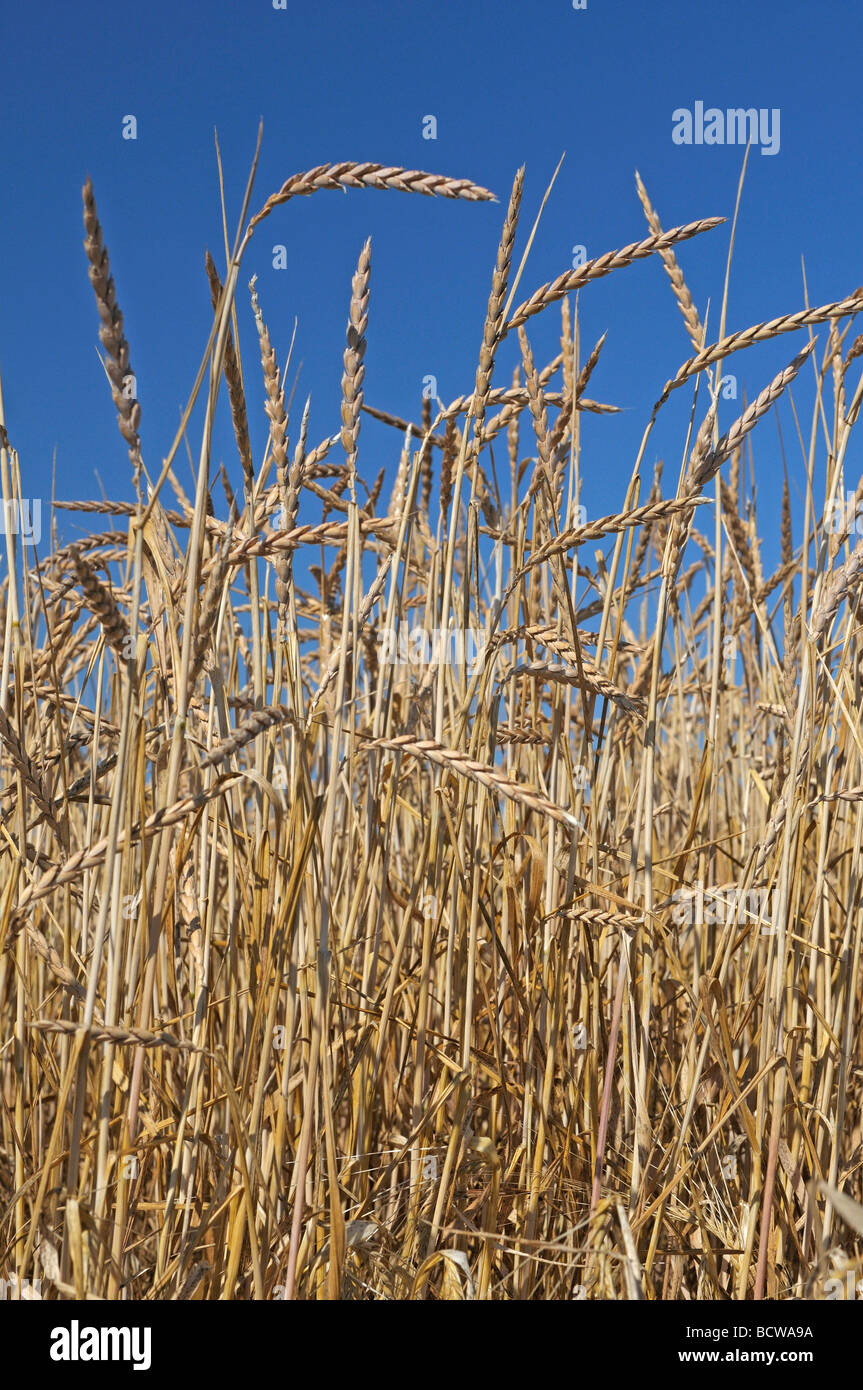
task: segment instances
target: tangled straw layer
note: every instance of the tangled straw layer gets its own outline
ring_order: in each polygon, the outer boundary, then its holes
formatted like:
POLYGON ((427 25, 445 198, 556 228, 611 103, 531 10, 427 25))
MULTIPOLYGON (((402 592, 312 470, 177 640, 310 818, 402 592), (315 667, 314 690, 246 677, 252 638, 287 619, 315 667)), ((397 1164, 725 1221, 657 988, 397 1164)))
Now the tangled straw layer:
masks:
MULTIPOLYGON (((453 1256, 479 1299, 741 1299, 823 1297, 833 1251, 859 1262, 863 1080, 861 1049, 863 731, 859 721, 861 548, 827 526, 828 503, 843 494, 861 397, 840 320, 863 307, 860 294, 728 334, 703 348, 703 320, 675 249, 720 221, 712 217, 666 232, 641 180, 636 185, 651 236, 556 278, 507 315, 526 178, 517 172, 497 251, 471 391, 390 412, 365 405, 371 251, 361 248, 349 298, 347 343, 332 347, 342 378, 341 415, 312 449, 308 400, 292 445, 285 379, 259 305, 233 305, 245 246, 259 222, 298 195, 356 186, 482 201, 492 196, 475 183, 373 164, 342 163, 290 177, 247 223, 251 179, 224 282, 206 259, 214 323, 181 431, 144 499, 67 505, 130 523, 22 556, 3 586, 6 688, 0 714, 0 1013, 4 1026, 0 1160, 3 1260, 62 1300, 40 1253, 50 1243, 87 1297, 368 1299, 451 1298, 453 1256), (583 393, 608 370, 604 336, 583 338, 593 292, 575 306, 566 296, 656 252, 695 352, 668 382, 665 395, 706 372, 688 436, 667 441, 684 464, 676 490, 664 497, 661 462, 642 477, 644 445, 615 512, 573 523, 595 455, 582 436, 579 412, 615 410, 583 393), (772 557, 757 525, 765 416, 789 399, 800 419, 812 375, 812 457, 806 477, 786 483, 772 557), (812 342, 730 422, 709 369, 733 352, 825 322, 823 365, 803 373, 812 342), (181 489, 172 463, 201 388, 210 392, 194 502, 181 489), (238 455, 217 469, 211 455, 221 375, 238 455), (543 365, 523 325, 559 302, 554 356, 543 365), (359 428, 364 413, 401 431, 378 457, 359 428), (261 377, 246 379, 239 337, 257 326, 261 377), (267 448, 256 460, 246 401, 263 400, 267 448), (790 508, 797 484, 815 499, 800 534, 790 508), (693 525, 716 485, 714 525, 693 525)), ((138 473, 140 407, 123 392, 130 357, 90 183, 84 189, 87 253, 114 404, 138 473)), ((644 438, 666 424, 658 406, 644 438)))

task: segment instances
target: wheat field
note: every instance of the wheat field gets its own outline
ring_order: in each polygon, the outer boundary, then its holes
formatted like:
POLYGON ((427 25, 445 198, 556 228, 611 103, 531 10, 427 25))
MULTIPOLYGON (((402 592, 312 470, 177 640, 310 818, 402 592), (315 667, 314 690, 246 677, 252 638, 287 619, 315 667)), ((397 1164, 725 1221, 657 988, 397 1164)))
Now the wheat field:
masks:
MULTIPOLYGON (((344 188, 484 201, 492 194, 469 180, 346 162, 294 175, 253 214, 253 169, 224 271, 206 252, 213 325, 177 436, 165 453, 149 445, 93 185, 83 187, 85 247, 102 352, 136 500, 62 499, 39 547, 5 526, 0 699, 0 1212, 0 1273, 53 1299, 648 1300, 826 1299, 863 1276, 863 1054, 860 1041, 863 838, 860 485, 850 472, 863 388, 862 291, 731 333, 724 298, 711 341, 678 261, 689 238, 734 233, 715 216, 665 231, 639 178, 646 235, 529 292, 533 215, 522 214, 523 169, 506 206, 473 379, 454 402, 422 398, 411 421, 365 403, 366 329, 374 307, 371 243, 361 249, 347 299, 340 419, 322 421, 287 394, 288 347, 270 340, 264 290, 243 274, 243 256, 259 225, 274 213, 289 230, 292 199, 344 188), (597 463, 582 446, 581 415, 618 409, 598 343, 582 344, 578 292, 646 257, 660 262, 683 320, 685 360, 657 392, 615 514, 586 516, 581 479, 597 463), (807 396, 789 466, 806 500, 795 527, 787 478, 772 573, 752 487, 763 417, 807 396), (787 365, 719 432, 720 386, 735 354, 789 333, 787 365), (676 464, 644 466, 667 401, 691 403, 676 464), (391 427, 389 468, 367 477, 362 424, 371 418, 391 427), (554 318, 561 350, 543 365, 532 348, 536 317, 554 318), (212 432, 220 419, 232 424, 236 455, 217 467, 212 432), (196 493, 184 492, 177 460, 193 438, 196 493), (267 451, 255 457, 248 419, 265 407, 267 451), (240 326, 257 331, 259 361, 239 355, 240 326)), ((26 467, 4 425, 0 465, 7 518, 27 496, 26 467)))

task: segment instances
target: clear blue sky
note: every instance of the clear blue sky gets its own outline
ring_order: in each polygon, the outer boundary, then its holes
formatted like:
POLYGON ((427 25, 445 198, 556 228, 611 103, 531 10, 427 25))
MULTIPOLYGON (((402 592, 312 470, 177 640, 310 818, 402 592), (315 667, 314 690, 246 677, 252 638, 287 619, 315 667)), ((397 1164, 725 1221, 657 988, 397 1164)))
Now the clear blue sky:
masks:
MULTIPOLYGON (((528 166, 518 253, 560 153, 567 155, 539 230, 519 298, 569 267, 574 243, 593 256, 647 235, 633 180, 638 167, 665 226, 733 210, 742 147, 674 144, 671 113, 686 106, 753 107, 782 112, 779 153, 751 153, 732 274, 728 328, 736 329, 803 306, 802 256, 812 304, 839 299, 863 282, 863 193, 859 148, 863 22, 855 5, 730 1, 720 5, 593 0, 576 12, 570 0, 353 3, 336 0, 274 8, 271 0, 187 0, 118 7, 48 2, 4 9, 4 98, 0 126, 4 205, 0 243, 0 360, 8 426, 31 495, 48 497, 55 449, 58 497, 98 497, 97 470, 109 495, 129 498, 128 462, 96 351, 98 323, 83 252, 80 185, 92 175, 138 381, 145 460, 157 474, 194 378, 212 318, 202 256, 208 244, 224 269, 213 129, 218 127, 233 230, 261 116, 264 138, 253 208, 293 172, 333 159, 372 160, 469 177, 496 192, 498 205, 458 204, 390 193, 323 193, 277 210, 252 241, 237 298, 256 457, 265 443, 262 395, 246 281, 256 271, 262 307, 282 361, 298 319, 296 362, 303 361, 298 395, 312 394, 311 443, 336 430, 350 278, 365 237, 374 238, 366 402, 416 417, 423 376, 434 373, 444 400, 471 389, 498 237, 515 169, 528 166), (272 244, 288 246, 288 269, 272 269, 272 244), (437 117, 437 140, 422 139, 423 116, 437 117), (138 139, 122 139, 122 119, 136 116, 138 139)), ((590 394, 626 408, 619 418, 586 421, 583 499, 591 515, 618 508, 651 403, 691 348, 660 263, 655 257, 585 289, 580 299, 585 346, 610 333, 590 394)), ((709 299, 716 329, 728 240, 726 226, 682 247, 680 260, 702 315, 709 299)), ((804 344, 803 333, 739 354, 733 367, 750 399, 804 344)), ((775 423, 768 419, 754 436, 762 528, 774 522, 782 469, 775 423)), ((657 430, 646 463, 664 453, 667 488, 678 467, 688 395, 657 430)), ((400 444, 397 434, 369 425, 361 442, 360 471, 370 480, 384 463, 392 472, 400 444)), ((539 362, 555 353, 560 317, 555 310, 529 325, 539 362)), ((781 420, 798 496, 802 466, 788 403, 781 420)), ((215 451, 238 484, 237 454, 223 421, 215 451)), ((516 342, 511 343, 496 384, 508 384, 516 342)), ((726 427, 743 404, 728 402, 719 421, 726 427)), ((808 410, 811 380, 796 390, 808 410)))

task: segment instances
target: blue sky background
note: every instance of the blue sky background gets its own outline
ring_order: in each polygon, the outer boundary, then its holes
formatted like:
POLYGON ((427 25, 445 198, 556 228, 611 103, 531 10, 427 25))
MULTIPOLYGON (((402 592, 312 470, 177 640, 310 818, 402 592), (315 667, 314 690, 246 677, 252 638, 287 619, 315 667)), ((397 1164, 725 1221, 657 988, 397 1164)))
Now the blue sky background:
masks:
MULTIPOLYGON (((751 151, 732 270, 729 331, 803 307, 802 256, 812 305, 839 299, 863 283, 863 192, 859 156, 861 16, 852 4, 728 0, 721 6, 598 0, 575 12, 570 0, 365 3, 327 0, 275 10, 271 0, 106 6, 49 3, 6 9, 2 24, 4 91, 0 138, 4 209, 0 233, 0 366, 9 434, 21 457, 26 495, 50 497, 53 454, 58 498, 99 496, 131 498, 129 466, 96 348, 98 321, 82 248, 81 183, 92 176, 138 382, 145 462, 156 476, 194 379, 212 319, 202 256, 207 245, 225 270, 213 130, 218 127, 233 232, 261 117, 265 133, 252 210, 292 173, 332 159, 372 160, 472 178, 497 193, 499 204, 470 205, 381 192, 322 193, 278 209, 253 238, 237 297, 255 458, 267 440, 256 340, 246 285, 255 271, 264 314, 282 362, 298 319, 295 363, 302 363, 292 435, 307 391, 312 397, 310 443, 337 431, 343 351, 351 278, 364 238, 373 236, 366 402, 417 419, 423 376, 433 373, 445 401, 471 389, 498 239, 514 172, 528 166, 517 258, 554 167, 567 152, 531 254, 518 299, 570 267, 573 244, 584 244, 591 257, 648 234, 633 182, 638 167, 665 226, 733 211, 742 147, 677 147, 671 139, 673 109, 692 105, 781 108, 781 149, 774 157, 751 151), (288 269, 272 269, 273 244, 288 246, 288 269), (138 140, 122 139, 123 116, 137 116, 138 140), (422 139, 423 116, 437 116, 438 139, 422 139)), ((653 257, 586 288, 579 298, 585 352, 606 329, 609 337, 589 394, 625 408, 616 418, 584 418, 583 499, 590 516, 619 508, 651 404, 691 348, 660 262, 653 257)), ((702 316, 709 300, 715 338, 728 244, 728 224, 681 247, 679 259, 702 316)), ((723 428, 806 342, 801 332, 736 356, 740 400, 722 404, 723 428)), ((766 419, 753 437, 761 529, 777 531, 782 462, 775 420, 766 419)), ((678 471, 690 394, 660 416, 644 465, 664 455, 666 492, 678 471)), ((365 420, 359 470, 370 481, 385 463, 393 477, 401 438, 365 420)), ((537 359, 544 364, 557 351, 560 317, 555 308, 528 325, 537 359)), ((802 496, 803 464, 788 400, 780 413, 792 486, 802 496)), ((239 487, 239 468, 223 392, 215 454, 239 487)), ((808 443, 812 368, 794 389, 808 443)), ((513 334, 495 382, 508 385, 517 348, 513 334)), ((847 484, 854 488, 861 467, 852 448, 847 484)), ((189 443, 197 457, 201 416, 195 415, 189 443)), ((191 473, 183 456, 178 471, 191 492, 191 473)), ((71 539, 75 522, 61 515, 61 533, 71 539)))

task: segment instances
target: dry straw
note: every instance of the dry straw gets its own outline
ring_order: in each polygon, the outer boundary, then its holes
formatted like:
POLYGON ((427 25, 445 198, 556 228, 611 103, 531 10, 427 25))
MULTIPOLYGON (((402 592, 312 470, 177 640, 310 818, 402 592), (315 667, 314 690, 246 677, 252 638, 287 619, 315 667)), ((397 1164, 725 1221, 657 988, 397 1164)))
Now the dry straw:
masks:
MULTIPOLYGON (((144 498, 64 503, 123 525, 21 553, 3 581, 5 685, 0 716, 0 1014, 3 1024, 0 1184, 4 1269, 38 1278, 45 1241, 57 1248, 57 1278, 42 1296, 108 1299, 441 1299, 727 1299, 823 1297, 832 1257, 860 1262, 863 732, 859 719, 861 547, 828 525, 831 503, 847 491, 860 404, 860 293, 732 332, 724 294, 714 344, 704 346, 704 290, 684 278, 686 242, 721 223, 709 217, 666 232, 640 178, 636 186, 651 235, 560 275, 513 308, 534 235, 518 248, 530 181, 517 171, 493 262, 475 367, 450 402, 365 403, 373 349, 369 242, 359 253, 341 355, 341 409, 309 444, 310 405, 291 431, 286 377, 257 298, 235 304, 245 251, 259 224, 301 195, 366 187, 483 204, 493 195, 468 180, 351 161, 292 175, 251 215, 257 152, 222 277, 206 257, 213 316, 181 426, 144 498), (627 465, 618 510, 574 523, 583 479, 608 466, 596 430, 630 391, 610 379, 600 279, 656 254, 695 354, 675 371, 649 342, 642 360, 652 398, 671 374, 645 434, 681 464, 627 465), (738 353, 799 329, 809 338, 787 367, 727 417, 715 374, 738 353), (778 468, 767 415, 777 412, 811 442, 806 472, 788 476, 778 517, 759 522, 762 471, 778 468), (193 498, 176 479, 176 453, 200 425, 193 498), (661 406, 689 383, 692 427, 683 438, 661 406), (256 333, 263 375, 245 376, 240 343, 256 333), (524 326, 551 307, 552 358, 538 358, 543 325, 524 326), (364 414, 400 432, 362 431, 364 414), (267 445, 255 458, 256 414, 267 445)), ((143 471, 128 346, 90 182, 84 188, 86 250, 111 393, 135 476, 143 471)), ((422 333, 421 312, 404 305, 402 333, 422 333)), ((4 490, 18 462, 0 433, 4 490)), ((465 235, 482 235, 482 217, 463 209, 465 235)))

